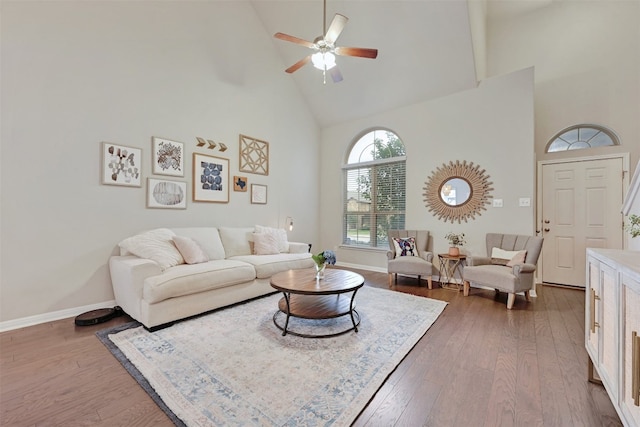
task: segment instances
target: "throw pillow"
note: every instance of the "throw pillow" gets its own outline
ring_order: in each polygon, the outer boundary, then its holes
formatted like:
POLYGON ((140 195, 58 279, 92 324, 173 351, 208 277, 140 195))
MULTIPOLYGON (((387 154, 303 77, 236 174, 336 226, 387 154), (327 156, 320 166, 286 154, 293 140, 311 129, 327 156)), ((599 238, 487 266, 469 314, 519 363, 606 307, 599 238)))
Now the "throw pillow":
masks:
POLYGON ((209 258, 205 253, 200 245, 194 240, 192 238, 180 236, 174 236, 173 241, 175 245, 183 257, 187 264, 196 264, 210 261, 209 258))
POLYGON ((286 231, 283 229, 278 229, 270 227, 267 227, 259 225, 255 225, 255 233, 262 234, 262 233, 271 234, 276 238, 278 249, 280 253, 287 253, 289 250, 289 246, 286 231))
MULTIPOLYGON (((501 265, 505 266, 516 256, 523 251, 510 251, 504 250, 500 248, 494 247, 491 253, 491 263, 495 265, 501 265)), ((524 250, 525 254, 526 256, 526 252, 524 250)))
POLYGON ((510 261, 506 264, 508 267, 512 267, 515 265, 520 264, 524 264, 527 252, 526 250, 520 250, 522 251, 518 251, 518 253, 512 257, 510 261))
POLYGON ((161 268, 165 269, 169 267, 184 263, 184 259, 174 244, 172 240, 175 235, 170 229, 163 228, 148 231, 125 239, 119 243, 119 246, 126 251, 131 253, 139 257, 152 260, 159 264, 161 268))
POLYGON ((218 231, 225 250, 226 258, 237 256, 250 255, 252 254, 250 242, 252 240, 253 228, 225 227, 219 227, 218 231))
POLYGON ((257 255, 264 255, 279 254, 278 242, 273 234, 265 233, 254 233, 254 253, 257 255))
POLYGON ((418 252, 416 248, 415 237, 399 238, 395 238, 394 236, 393 241, 395 249, 395 256, 396 258, 404 256, 418 256, 418 252))

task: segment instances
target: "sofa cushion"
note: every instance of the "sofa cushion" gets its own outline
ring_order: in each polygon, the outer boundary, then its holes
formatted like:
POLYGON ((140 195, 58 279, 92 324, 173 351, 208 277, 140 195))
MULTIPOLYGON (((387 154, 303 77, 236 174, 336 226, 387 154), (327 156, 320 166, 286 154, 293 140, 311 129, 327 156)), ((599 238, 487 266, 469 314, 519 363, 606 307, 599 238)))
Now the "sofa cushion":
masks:
POLYGON ((522 251, 518 251, 518 253, 512 257, 510 261, 506 264, 506 266, 511 267, 515 266, 517 264, 524 264, 525 262, 526 255, 527 251, 525 250, 520 250, 522 251))
POLYGON ((143 299, 150 304, 165 300, 169 298, 192 294, 233 285, 254 280, 257 273, 251 264, 233 260, 216 260, 208 262, 190 265, 186 264, 174 266, 165 270, 163 274, 149 277, 143 281, 143 299))
POLYGON ((208 257, 199 244, 193 239, 189 237, 181 236, 173 236, 173 241, 179 251, 187 264, 194 264, 201 263, 209 261, 208 257))
MULTIPOLYGON (((520 251, 508 251, 497 247, 493 247, 491 253, 491 263, 495 265, 501 265, 506 266, 510 261, 512 259, 517 256, 521 256, 520 251)), ((526 250, 525 253, 526 256, 526 250)))
POLYGON ((139 257, 152 260, 159 264, 161 268, 165 269, 169 267, 184 263, 184 259, 176 247, 172 240, 175 235, 174 231, 164 228, 151 230, 135 235, 123 240, 119 244, 120 248, 126 253, 130 253, 139 257))
POLYGON ((233 260, 241 261, 254 265, 256 272, 256 278, 261 279, 268 278, 277 273, 291 269, 313 268, 314 264, 310 253, 301 253, 299 254, 286 254, 264 255, 257 255, 235 256, 233 260))
POLYGON ((516 277, 514 276, 512 268, 500 265, 481 265, 483 266, 464 267, 463 275, 465 280, 483 285, 497 288, 505 290, 513 290, 516 282, 516 277))
POLYGON ((251 255, 250 241, 252 241, 253 228, 225 227, 220 227, 219 230, 220 237, 224 247, 226 258, 242 255, 251 255))
POLYGON ((275 236, 273 234, 265 233, 254 233, 253 236, 254 244, 254 248, 253 253, 256 255, 263 255, 278 254, 279 252, 278 243, 275 236))
POLYGON ((210 261, 211 260, 225 259, 225 251, 217 228, 213 227, 180 227, 170 229, 177 235, 191 238, 196 241, 207 255, 210 261))
POLYGON ((395 258, 398 258, 402 256, 419 256, 416 245, 415 237, 407 237, 405 238, 393 237, 392 240, 394 244, 395 254, 395 258))
POLYGON ((285 229, 280 229, 258 225, 255 225, 255 233, 265 233, 273 235, 276 240, 278 244, 278 251, 281 253, 285 253, 289 252, 289 247, 287 235, 285 229))

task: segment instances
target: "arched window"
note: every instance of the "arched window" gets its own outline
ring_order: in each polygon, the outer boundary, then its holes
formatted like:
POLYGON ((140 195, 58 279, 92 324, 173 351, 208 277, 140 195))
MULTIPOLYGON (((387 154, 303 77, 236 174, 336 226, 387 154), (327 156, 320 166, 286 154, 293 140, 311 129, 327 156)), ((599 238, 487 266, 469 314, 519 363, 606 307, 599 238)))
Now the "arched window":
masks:
POLYGON ((364 247, 388 247, 387 229, 403 229, 405 225, 406 173, 406 157, 404 144, 395 133, 385 129, 376 129, 366 133, 356 141, 350 151, 346 164, 343 168, 344 176, 343 244, 364 247))
POLYGON ((603 127, 596 125, 575 125, 562 131, 552 138, 547 145, 546 152, 555 152, 571 150, 584 149, 596 147, 619 145, 619 140, 613 132, 603 127))

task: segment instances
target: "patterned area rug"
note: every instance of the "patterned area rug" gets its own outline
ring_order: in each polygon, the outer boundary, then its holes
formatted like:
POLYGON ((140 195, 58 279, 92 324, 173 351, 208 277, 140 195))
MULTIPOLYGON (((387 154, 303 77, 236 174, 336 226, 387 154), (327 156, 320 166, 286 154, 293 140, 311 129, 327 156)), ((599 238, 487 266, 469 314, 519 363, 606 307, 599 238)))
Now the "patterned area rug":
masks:
MULTIPOLYGON (((176 324, 168 328, 151 333, 135 322, 99 332, 98 336, 176 424, 190 426, 346 426, 352 423, 389 375, 434 322, 446 306, 446 302, 365 286, 356 294, 356 304, 361 320, 358 333, 352 332, 332 338, 303 338, 290 335, 283 336, 272 322, 281 294, 272 295, 176 324)), ((291 318, 290 328, 299 332, 328 333, 345 328, 351 321, 348 315, 335 319, 319 321, 291 318)))

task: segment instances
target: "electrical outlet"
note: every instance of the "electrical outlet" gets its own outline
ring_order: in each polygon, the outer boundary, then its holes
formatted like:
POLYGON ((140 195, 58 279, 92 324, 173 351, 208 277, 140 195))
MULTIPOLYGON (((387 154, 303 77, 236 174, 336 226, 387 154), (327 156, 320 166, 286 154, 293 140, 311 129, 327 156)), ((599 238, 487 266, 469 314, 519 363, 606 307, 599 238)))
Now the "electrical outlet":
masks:
POLYGON ((520 198, 519 201, 519 206, 522 207, 530 207, 531 205, 531 199, 529 198, 520 198))
POLYGON ((493 199, 493 207, 499 207, 499 208, 503 207, 503 200, 501 199, 493 199))

